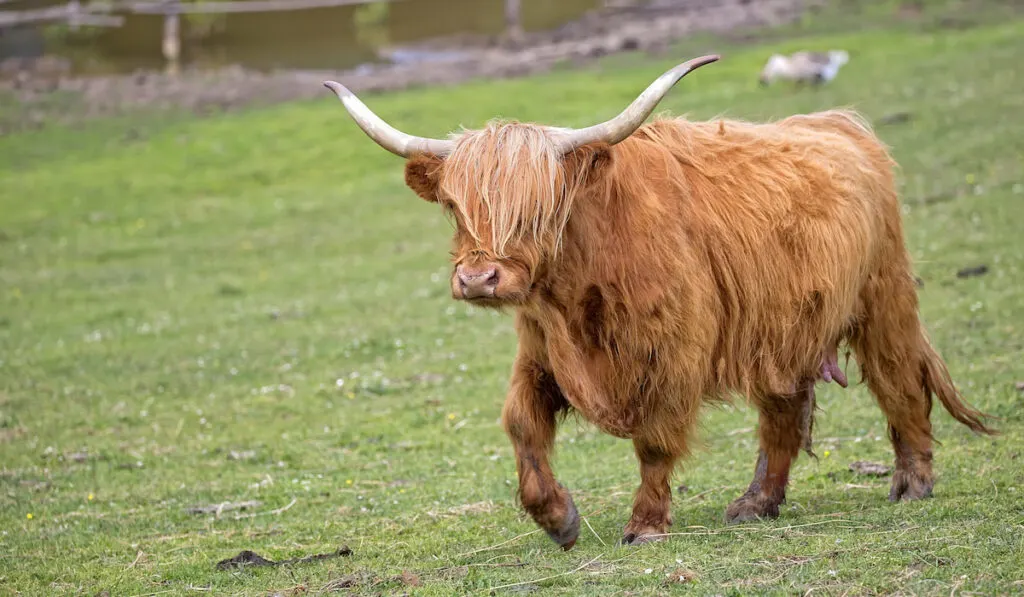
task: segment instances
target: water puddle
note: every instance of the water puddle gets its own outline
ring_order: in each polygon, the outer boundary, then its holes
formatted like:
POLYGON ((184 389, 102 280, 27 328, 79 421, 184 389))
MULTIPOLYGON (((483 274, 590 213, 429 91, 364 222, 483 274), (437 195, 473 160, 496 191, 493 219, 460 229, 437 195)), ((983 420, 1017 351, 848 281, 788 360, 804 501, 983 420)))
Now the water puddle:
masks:
MULTIPOLYGON (((200 14, 181 17, 181 66, 212 70, 231 65, 251 70, 347 70, 364 64, 442 62, 464 58, 458 51, 410 50, 402 46, 440 37, 501 34, 505 26, 503 0, 398 0, 355 5, 265 13, 214 15, 200 14)), ((165 63, 161 49, 163 17, 158 15, 126 15, 121 27, 84 27, 73 33, 64 25, 0 29, 0 59, 60 56, 74 75, 113 74, 162 69, 165 63)), ((603 0, 522 0, 521 16, 523 29, 528 32, 556 28, 603 4, 603 0)), ((64 3, 38 0, 13 0, 0 5, 1 10, 24 10, 64 3)))

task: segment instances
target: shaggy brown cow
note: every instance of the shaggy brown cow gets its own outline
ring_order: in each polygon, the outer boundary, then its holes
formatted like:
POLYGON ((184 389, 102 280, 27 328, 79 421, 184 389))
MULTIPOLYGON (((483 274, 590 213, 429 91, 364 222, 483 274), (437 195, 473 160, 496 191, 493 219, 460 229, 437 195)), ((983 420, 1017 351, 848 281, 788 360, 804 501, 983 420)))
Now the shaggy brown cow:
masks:
POLYGON ((407 158, 406 183, 425 200, 440 204, 456 220, 452 296, 477 305, 514 308, 519 342, 502 421, 515 449, 521 504, 560 546, 569 550, 578 538, 579 518, 569 492, 556 481, 549 464, 559 414, 573 410, 612 435, 633 440, 642 478, 623 540, 635 544, 663 536, 670 524, 670 474, 687 451, 701 406, 740 393, 759 410, 760 450, 751 487, 726 510, 729 522, 777 516, 793 459, 810 445, 816 379, 845 381, 835 351, 845 341, 854 351, 865 381, 886 416, 896 457, 890 500, 928 497, 933 485, 930 413, 933 393, 956 419, 976 431, 992 433, 961 399, 918 318, 918 303, 888 151, 856 113, 840 110, 790 117, 768 125, 726 120, 704 123, 665 118, 640 126, 668 90, 688 71, 718 59, 713 55, 682 64, 656 80, 619 116, 591 128, 572 130, 515 122, 497 122, 441 140, 409 136, 389 126, 339 83, 327 82, 363 130, 384 148, 407 158))

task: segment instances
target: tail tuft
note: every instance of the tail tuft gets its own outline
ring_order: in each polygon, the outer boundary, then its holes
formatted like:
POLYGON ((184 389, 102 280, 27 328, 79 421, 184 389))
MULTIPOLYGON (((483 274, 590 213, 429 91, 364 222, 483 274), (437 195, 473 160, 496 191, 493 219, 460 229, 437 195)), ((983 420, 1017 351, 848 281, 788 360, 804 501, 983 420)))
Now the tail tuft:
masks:
POLYGON ((926 337, 922 337, 923 345, 923 373, 925 388, 928 393, 936 395, 950 415, 958 421, 976 432, 991 435, 998 435, 998 432, 985 425, 982 419, 991 417, 971 407, 965 402, 956 388, 942 359, 934 349, 926 337))

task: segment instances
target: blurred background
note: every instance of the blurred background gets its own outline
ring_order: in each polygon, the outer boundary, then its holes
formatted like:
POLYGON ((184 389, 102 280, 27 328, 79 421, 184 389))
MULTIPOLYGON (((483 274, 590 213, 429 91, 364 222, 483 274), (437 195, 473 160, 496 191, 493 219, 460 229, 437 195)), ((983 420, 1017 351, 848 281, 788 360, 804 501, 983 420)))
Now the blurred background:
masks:
POLYGON ((163 68, 168 58, 190 67, 214 68, 233 65, 260 70, 287 68, 304 69, 354 68, 362 64, 413 59, 396 48, 430 39, 461 34, 492 36, 511 30, 537 31, 559 27, 596 8, 620 5, 602 0, 320 0, 197 1, 89 2, 67 4, 67 0, 9 0, 0 2, 0 10, 8 14, 0 22, 23 21, 19 26, 5 26, 0 35, 0 59, 31 59, 52 55, 68 62, 63 66, 73 73, 104 74, 163 68), (167 22, 178 12, 177 33, 179 50, 167 50, 165 34, 174 35, 174 25, 167 22))
MULTIPOLYGON (((827 4, 816 0, 145 0, 0 0, 0 102, 14 107, 0 115, 0 132, 34 127, 63 113, 67 96, 83 97, 88 104, 75 106, 76 115, 86 110, 90 116, 115 114, 127 107, 171 107, 188 109, 228 108, 254 101, 274 102, 316 96, 325 73, 342 77, 355 92, 458 82, 470 78, 496 78, 524 75, 624 51, 637 50, 657 54, 693 32, 794 24, 827 4), (242 81, 251 93, 241 94, 242 81)), ((872 2, 844 2, 843 10, 857 9, 872 2)))

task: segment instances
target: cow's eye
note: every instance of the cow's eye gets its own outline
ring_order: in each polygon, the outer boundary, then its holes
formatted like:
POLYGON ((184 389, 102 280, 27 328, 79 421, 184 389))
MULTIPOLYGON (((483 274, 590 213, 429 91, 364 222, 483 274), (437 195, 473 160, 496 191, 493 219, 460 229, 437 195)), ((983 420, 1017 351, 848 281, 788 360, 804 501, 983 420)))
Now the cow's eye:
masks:
POLYGON ((456 211, 454 205, 448 202, 442 202, 442 210, 445 218, 453 228, 457 226, 457 222, 456 211))

